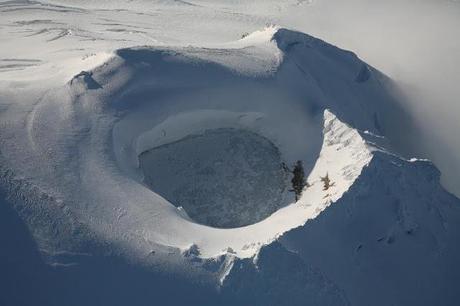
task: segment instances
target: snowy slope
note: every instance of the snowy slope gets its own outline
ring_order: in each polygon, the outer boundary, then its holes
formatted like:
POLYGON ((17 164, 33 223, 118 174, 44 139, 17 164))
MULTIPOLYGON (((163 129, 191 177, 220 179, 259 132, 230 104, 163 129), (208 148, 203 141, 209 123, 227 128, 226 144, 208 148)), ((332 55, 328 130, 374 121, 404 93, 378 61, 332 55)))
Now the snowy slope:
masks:
POLYGON ((306 300, 318 305, 456 305, 458 300, 458 286, 460 279, 458 264, 460 249, 456 243, 460 236, 459 219, 459 199, 445 191, 439 183, 440 172, 429 162, 415 159, 408 161, 381 151, 373 151, 371 160, 345 194, 323 213, 303 226, 286 233, 275 243, 263 248, 253 261, 243 260, 234 263, 234 268, 228 274, 224 283, 226 290, 244 298, 236 298, 236 303, 246 303, 249 295, 249 304, 261 301, 266 304, 284 305, 287 299, 290 305, 304 305, 306 300), (267 294, 262 288, 277 288, 267 294))
MULTIPOLYGON (((189 297, 194 304, 261 305, 303 305, 308 301, 315 305, 431 305, 436 301, 453 306, 459 298, 454 290, 459 280, 457 233, 459 200, 446 192, 439 184, 439 173, 429 161, 403 159, 412 146, 401 131, 411 130, 411 119, 393 96, 393 85, 389 79, 354 55, 306 34, 276 27, 267 27, 244 37, 221 42, 217 38, 200 47, 170 41, 142 47, 146 33, 131 31, 135 39, 101 48, 111 31, 100 30, 100 41, 90 46, 97 52, 72 62, 66 49, 55 61, 22 59, 3 67, 2 80, 4 102, 0 114, 0 186, 5 204, 13 207, 27 226, 44 260, 57 271, 52 272, 38 264, 42 282, 59 283, 61 278, 72 280, 61 285, 75 296, 70 303, 98 304, 98 298, 120 305, 140 294, 138 305, 149 304, 138 290, 140 282, 156 288, 165 304, 184 304, 175 290, 189 297), (188 148, 197 146, 198 153, 206 148, 201 139, 222 130, 240 131, 239 136, 252 141, 249 135, 257 135, 276 147, 278 161, 290 165, 301 159, 304 163, 309 185, 295 204, 291 197, 262 218, 246 218, 243 228, 223 220, 224 228, 212 227, 155 190, 155 184, 148 184, 140 155, 178 143, 188 148), (95 267, 114 271, 121 283, 95 283, 102 291, 92 291, 89 300, 81 300, 88 287, 70 289, 72 283, 88 278, 95 267), (109 293, 119 286, 127 292, 124 298, 109 293), (327 175, 333 184, 328 189, 322 180, 327 175), (20 97, 14 93, 15 86, 26 95, 20 97)), ((69 13, 91 19, 94 26, 110 14, 111 2, 74 1, 72 5, 56 1, 52 3, 10 1, 0 3, 0 8, 13 20, 19 16, 11 12, 45 11, 49 14, 69 13)), ((38 19, 15 25, 32 27, 32 37, 46 35, 49 44, 76 35, 82 40, 98 38, 78 20, 76 29, 53 25, 56 21, 38 19), (44 24, 49 28, 44 31, 34 28, 44 24)), ((194 13, 199 17, 204 11, 191 8, 208 2, 158 1, 157 12, 140 12, 145 6, 142 0, 123 3, 121 16, 152 14, 161 18, 162 9, 174 14, 194 13)), ((231 215, 225 207, 234 203, 222 201, 212 218, 225 218, 231 215)), ((228 2, 217 2, 215 20, 227 15, 228 2)), ((271 1, 264 7, 270 12, 283 8, 271 1)), ((159 177, 168 177, 170 167, 158 167, 159 177)), ((249 6, 240 0, 231 5, 245 11, 249 6)), ((244 182, 233 174, 227 187, 244 182)), ((113 30, 114 36, 120 38, 129 33, 113 30)), ((75 50, 76 59, 89 50, 75 50)), ((192 181, 195 173, 193 166, 187 173, 192 181)), ((57 305, 66 297, 58 295, 57 305)), ((118 26, 107 20, 105 26, 118 26)), ((11 37, 6 44, 16 44, 11 37)), ((228 162, 230 157, 218 154, 228 162)))

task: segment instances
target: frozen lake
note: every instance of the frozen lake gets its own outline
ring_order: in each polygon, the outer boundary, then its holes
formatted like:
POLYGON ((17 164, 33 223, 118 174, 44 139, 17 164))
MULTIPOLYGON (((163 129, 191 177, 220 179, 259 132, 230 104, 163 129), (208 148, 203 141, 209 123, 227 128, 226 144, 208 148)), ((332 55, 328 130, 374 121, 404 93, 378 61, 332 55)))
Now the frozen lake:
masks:
POLYGON ((280 153, 276 146, 266 138, 245 130, 227 128, 210 130, 201 135, 189 136, 175 142, 159 146, 143 153, 139 156, 140 166, 144 174, 144 181, 147 186, 165 198, 177 207, 182 206, 191 219, 199 223, 215 227, 226 228, 245 226, 262 220, 280 208, 286 205, 291 196, 287 194, 288 173, 283 169, 280 153))

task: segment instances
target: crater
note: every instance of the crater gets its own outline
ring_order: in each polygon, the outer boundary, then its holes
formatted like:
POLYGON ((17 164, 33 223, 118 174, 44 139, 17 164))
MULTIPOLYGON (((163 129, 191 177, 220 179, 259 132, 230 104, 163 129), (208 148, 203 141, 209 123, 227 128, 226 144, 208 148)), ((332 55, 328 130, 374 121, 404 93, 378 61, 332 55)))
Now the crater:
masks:
POLYGON ((280 208, 288 204, 290 198, 288 190, 289 174, 284 169, 280 151, 271 141, 264 137, 248 130, 231 128, 219 128, 205 131, 198 135, 190 135, 170 143, 164 144, 139 154, 139 165, 144 177, 144 184, 177 207, 182 207, 190 218, 194 221, 201 224, 221 228, 233 228, 253 224, 266 218, 280 208))

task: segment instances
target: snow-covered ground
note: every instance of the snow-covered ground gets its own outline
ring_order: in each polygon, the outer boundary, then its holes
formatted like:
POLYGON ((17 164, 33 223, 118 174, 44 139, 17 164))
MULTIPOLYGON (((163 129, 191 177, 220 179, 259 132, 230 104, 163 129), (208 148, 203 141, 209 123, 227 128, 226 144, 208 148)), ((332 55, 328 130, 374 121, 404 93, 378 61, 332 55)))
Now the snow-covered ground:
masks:
POLYGON ((286 22, 287 14, 293 14, 292 24, 301 27, 294 11, 322 7, 321 1, 94 1, 75 0, 69 1, 0 1, 0 165, 1 243, 5 250, 0 257, 0 268, 6 271, 0 279, 0 304, 93 305, 159 304, 170 305, 280 305, 456 305, 460 298, 456 288, 460 282, 459 247, 460 201, 440 186, 440 173, 430 161, 411 157, 425 156, 420 150, 417 116, 409 112, 397 86, 390 79, 357 56, 311 36, 272 24, 286 22), (308 183, 297 203, 288 191, 291 177, 288 169, 302 160, 308 183), (11 238, 11 230, 18 231, 18 242, 11 238))

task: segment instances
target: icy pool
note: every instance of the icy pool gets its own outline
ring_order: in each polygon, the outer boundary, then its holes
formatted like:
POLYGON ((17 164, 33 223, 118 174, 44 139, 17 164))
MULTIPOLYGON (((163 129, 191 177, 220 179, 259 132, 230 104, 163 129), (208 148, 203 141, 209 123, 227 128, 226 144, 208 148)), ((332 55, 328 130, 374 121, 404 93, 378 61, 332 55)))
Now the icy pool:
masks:
POLYGON ((139 157, 140 167, 144 175, 144 183, 151 189, 178 207, 182 206, 188 216, 196 222, 214 227, 225 228, 239 227, 252 224, 264 219, 280 208, 286 205, 291 197, 288 192, 288 173, 283 170, 281 156, 277 147, 268 139, 257 134, 246 130, 229 128, 220 128, 206 131, 199 135, 191 135, 171 143, 165 144, 143 152, 139 157))

